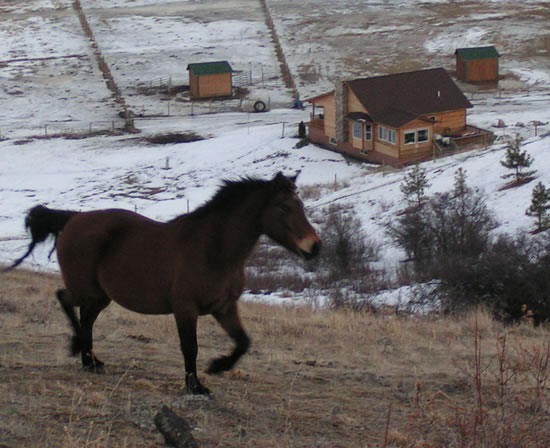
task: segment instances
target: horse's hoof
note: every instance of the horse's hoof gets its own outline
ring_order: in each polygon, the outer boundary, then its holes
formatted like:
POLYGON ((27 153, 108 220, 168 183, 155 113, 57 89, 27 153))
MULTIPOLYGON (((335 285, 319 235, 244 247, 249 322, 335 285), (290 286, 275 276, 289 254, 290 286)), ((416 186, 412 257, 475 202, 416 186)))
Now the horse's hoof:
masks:
POLYGON ((195 373, 186 374, 186 392, 195 395, 210 395, 210 390, 201 384, 197 377, 195 373))
POLYGON ((96 373, 101 374, 105 373, 105 364, 94 356, 89 354, 85 354, 87 355, 83 355, 82 360, 83 368, 88 371, 92 373, 96 373))
POLYGON ((209 396, 210 394, 210 390, 204 386, 203 387, 200 383, 198 386, 193 387, 193 389, 192 389, 187 386, 186 387, 186 392, 190 394, 195 395, 209 396))
POLYGON ((83 369, 88 372, 98 374, 105 374, 105 370, 104 363, 100 362, 99 364, 93 364, 85 366, 83 366, 83 369))
POLYGON ((222 357, 212 360, 208 369, 207 368, 207 373, 210 374, 217 374, 231 369, 232 365, 231 361, 229 357, 223 356, 222 357))

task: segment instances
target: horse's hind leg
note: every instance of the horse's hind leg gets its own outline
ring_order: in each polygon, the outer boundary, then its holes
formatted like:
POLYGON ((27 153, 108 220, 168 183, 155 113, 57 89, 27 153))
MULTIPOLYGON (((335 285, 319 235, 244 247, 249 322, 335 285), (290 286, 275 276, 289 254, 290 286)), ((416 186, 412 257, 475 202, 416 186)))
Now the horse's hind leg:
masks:
POLYGON ((80 304, 71 295, 69 291, 65 290, 58 290, 56 295, 74 330, 74 334, 71 345, 71 353, 74 355, 81 353, 82 363, 84 367, 92 371, 100 371, 104 364, 94 356, 92 348, 93 344, 92 331, 94 322, 99 314, 111 301, 107 298, 103 300, 81 305, 80 314, 80 320, 77 318, 74 307, 80 304))
POLYGON ((214 316, 219 323, 231 338, 235 341, 236 345, 233 351, 230 355, 221 357, 213 360, 208 368, 207 373, 214 374, 230 370, 244 353, 247 351, 250 344, 250 340, 243 328, 239 318, 236 301, 227 309, 221 313, 215 313, 214 316))
POLYGON ((101 372, 105 364, 96 357, 93 351, 93 326, 100 312, 108 306, 110 301, 107 297, 105 299, 81 306, 80 311, 80 323, 81 327, 80 340, 81 345, 80 348, 82 363, 84 367, 91 371, 101 372))
MULTIPOLYGON (((73 328, 75 336, 73 336, 73 346, 74 348, 75 343, 75 339, 81 334, 81 330, 80 323, 77 317, 75 312, 74 307, 68 299, 68 290, 61 289, 56 292, 56 296, 59 302, 67 316, 73 328)), ((74 349, 71 349, 73 355, 79 352, 75 352, 74 349)))

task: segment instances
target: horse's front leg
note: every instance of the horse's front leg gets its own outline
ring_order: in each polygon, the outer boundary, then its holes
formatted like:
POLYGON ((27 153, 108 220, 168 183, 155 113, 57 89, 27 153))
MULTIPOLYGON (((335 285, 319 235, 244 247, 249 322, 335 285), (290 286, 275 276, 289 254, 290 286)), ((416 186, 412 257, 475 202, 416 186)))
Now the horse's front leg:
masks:
POLYGON ((186 385, 186 389, 189 393, 196 394, 210 394, 209 389, 203 386, 198 379, 196 367, 196 360, 198 352, 197 337, 197 322, 198 316, 193 313, 182 313, 175 314, 181 349, 184 359, 186 374, 185 379, 186 385))
POLYGON ((250 344, 250 340, 243 328, 240 320, 237 308, 237 303, 234 302, 222 312, 218 312, 213 314, 215 318, 231 338, 235 341, 236 345, 233 351, 230 355, 221 357, 213 360, 208 368, 207 373, 212 374, 230 370, 244 353, 248 350, 250 344))

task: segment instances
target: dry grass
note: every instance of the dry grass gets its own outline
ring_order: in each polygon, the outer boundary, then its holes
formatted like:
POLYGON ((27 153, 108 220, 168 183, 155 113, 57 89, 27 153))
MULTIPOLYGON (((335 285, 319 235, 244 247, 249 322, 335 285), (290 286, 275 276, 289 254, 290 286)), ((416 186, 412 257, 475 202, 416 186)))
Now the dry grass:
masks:
MULTIPOLYGON (((548 375, 548 332, 542 328, 534 329, 527 324, 505 329, 484 312, 459 319, 433 319, 374 315, 341 311, 334 312, 246 303, 241 304, 242 317, 254 344, 237 369, 223 376, 200 375, 213 392, 212 399, 190 397, 183 392, 183 363, 172 317, 141 316, 112 305, 100 317, 96 326, 96 353, 109 367, 103 376, 81 372, 78 359, 68 357, 67 346, 70 330, 53 296, 60 283, 58 276, 19 271, 2 275, 0 293, 0 446, 112 447, 165 446, 152 420, 162 405, 167 405, 190 422, 194 436, 202 447, 357 447, 550 446, 549 400, 546 382, 548 375)), ((199 321, 199 370, 204 370, 210 359, 230 349, 231 343, 210 317, 199 321)))

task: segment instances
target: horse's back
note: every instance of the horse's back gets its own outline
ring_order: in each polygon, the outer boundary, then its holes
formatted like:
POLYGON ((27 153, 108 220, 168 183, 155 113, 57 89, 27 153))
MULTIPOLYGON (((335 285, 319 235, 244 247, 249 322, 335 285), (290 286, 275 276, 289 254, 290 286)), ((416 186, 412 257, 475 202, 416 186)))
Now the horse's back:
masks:
POLYGON ((166 289, 169 273, 163 266, 167 251, 172 246, 171 241, 173 237, 164 224, 130 211, 118 209, 110 209, 79 213, 69 221, 59 236, 57 243, 58 259, 66 286, 74 295, 88 299, 107 296, 124 306, 139 312, 158 313, 171 312, 161 298, 157 303, 145 306, 140 297, 154 294, 163 295, 161 289, 166 289))

